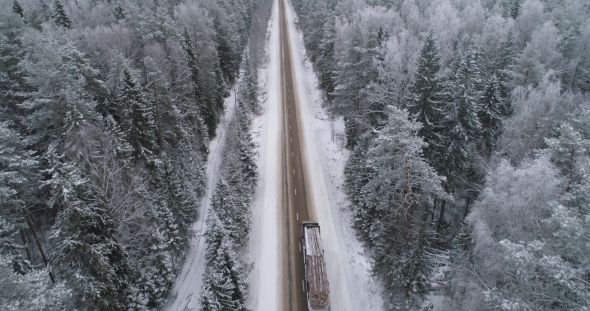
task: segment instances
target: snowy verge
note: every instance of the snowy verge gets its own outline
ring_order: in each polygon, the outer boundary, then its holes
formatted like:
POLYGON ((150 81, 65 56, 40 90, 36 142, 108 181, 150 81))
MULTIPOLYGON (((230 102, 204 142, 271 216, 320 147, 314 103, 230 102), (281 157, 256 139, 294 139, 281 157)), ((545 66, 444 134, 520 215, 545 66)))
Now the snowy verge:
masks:
POLYGON ((267 60, 265 66, 259 70, 259 87, 262 91, 261 96, 262 114, 253 119, 251 128, 253 139, 258 147, 259 156, 257 162, 260 178, 253 198, 252 225, 247 253, 246 261, 253 264, 249 275, 250 290, 246 305, 250 310, 275 311, 279 309, 279 265, 278 216, 277 211, 280 179, 278 170, 280 138, 280 116, 279 101, 280 97, 278 80, 279 68, 278 39, 279 35, 278 18, 278 7, 275 0, 269 24, 266 52, 267 60))
POLYGON ((237 81, 230 93, 231 95, 225 99, 225 108, 217 128, 217 134, 215 138, 211 140, 209 147, 210 151, 208 157, 206 165, 207 182, 205 196, 201 199, 199 217, 192 227, 194 234, 191 240, 189 250, 186 255, 185 261, 181 272, 177 277, 176 282, 168 298, 168 304, 163 307, 162 310, 176 311, 181 310, 197 310, 199 303, 199 299, 203 285, 203 276, 205 269, 205 251, 206 247, 204 234, 206 229, 206 221, 212 198, 215 187, 219 178, 220 168, 223 162, 226 136, 228 126, 233 118, 235 113, 235 93, 241 81, 237 81))
POLYGON ((332 310, 380 310, 384 306, 381 296, 382 288, 371 276, 369 260, 365 257, 363 247, 354 235, 350 220, 350 215, 342 208, 348 204, 342 188, 344 178, 343 172, 348 153, 344 148, 344 127, 342 119, 330 120, 326 112, 322 107, 323 99, 318 80, 306 55, 302 34, 296 27, 297 18, 290 2, 287 6, 287 15, 294 72, 296 78, 299 108, 299 123, 303 129, 302 138, 306 158, 308 182, 314 209, 311 213, 320 224, 328 275, 330 282, 330 305, 332 310))

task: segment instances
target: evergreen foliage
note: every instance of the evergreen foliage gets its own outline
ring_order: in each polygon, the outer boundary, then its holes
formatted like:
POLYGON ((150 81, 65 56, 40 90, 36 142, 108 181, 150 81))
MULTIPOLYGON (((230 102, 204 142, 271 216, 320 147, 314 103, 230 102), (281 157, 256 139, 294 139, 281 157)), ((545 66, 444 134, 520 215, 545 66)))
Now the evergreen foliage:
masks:
POLYGON ((127 285, 125 276, 129 268, 126 258, 126 254, 117 240, 113 221, 107 210, 96 202, 92 202, 87 183, 73 163, 64 161, 64 157, 59 155, 52 146, 47 157, 50 168, 45 172, 52 178, 45 183, 51 193, 50 202, 52 206, 58 210, 58 216, 52 230, 51 238, 58 254, 55 259, 56 263, 62 268, 61 272, 63 276, 78 286, 83 299, 88 299, 94 305, 115 310, 122 309, 121 302, 124 298, 127 285))
POLYGON ((479 107, 478 116, 481 127, 481 137, 480 150, 484 156, 489 157, 492 151, 496 149, 496 142, 502 126, 502 112, 504 109, 503 101, 500 94, 500 88, 499 83, 495 75, 487 81, 483 91, 479 99, 479 107))
POLYGON ((54 22, 59 26, 61 26, 67 28, 72 28, 72 22, 67 13, 65 9, 64 4, 61 0, 54 0, 53 5, 53 10, 54 10, 53 14, 54 22))
MULTIPOLYGON (((347 2, 294 0, 308 55, 317 73, 319 82, 335 118, 343 117, 347 148, 351 150, 344 172, 344 188, 349 200, 353 226, 374 259, 373 268, 386 287, 386 310, 587 310, 590 305, 587 296, 588 277, 586 258, 590 258, 584 242, 577 239, 588 216, 587 186, 589 121, 588 114, 588 44, 590 36, 588 5, 583 1, 508 0, 472 2, 450 1, 351 1, 347 2), (418 122, 424 160, 444 179, 439 182, 448 195, 429 194, 430 201, 412 215, 415 226, 405 229, 402 214, 391 213, 398 221, 389 221, 386 211, 392 210, 395 194, 390 188, 397 179, 390 177, 400 166, 382 164, 385 159, 393 159, 397 153, 384 137, 399 137, 402 126, 382 111, 389 106, 408 109, 410 120, 418 122), (436 254, 435 274, 428 276, 430 258, 425 253, 436 254), (398 132, 389 132, 391 122, 398 125, 398 132), (435 303, 428 297, 445 297, 441 303, 435 303)), ((422 194, 420 187, 415 187, 413 194, 422 194)))
MULTIPOLYGON (((253 1, 188 3, 164 0, 149 6, 129 1, 75 3, 61 0, 0 0, 0 186, 0 273, 3 285, 0 310, 155 310, 161 308, 181 267, 207 180, 204 167, 208 154, 209 136, 214 134, 229 85, 237 80, 239 64, 250 34, 252 12, 259 4, 253 1)), ((231 200, 245 210, 257 177, 254 146, 248 133, 240 133, 240 161, 235 161, 234 171, 244 175, 245 183, 229 184, 245 198, 231 200)), ((256 67, 250 67, 248 104, 256 107, 256 67)), ((239 128, 247 132, 249 118, 245 117, 239 128)), ((256 18, 269 18, 271 6, 264 4, 268 12, 256 18)))
POLYGON ((217 110, 214 104, 207 100, 205 94, 204 86, 201 80, 200 73, 197 62, 197 58, 195 52, 192 41, 186 27, 183 32, 181 44, 186 54, 188 68, 190 69, 193 93, 192 95, 198 111, 192 113, 197 115, 194 122, 198 123, 202 122, 207 128, 207 134, 214 137, 215 127, 217 123, 217 110))
POLYGON ((129 69, 125 68, 122 75, 122 84, 119 93, 119 105, 121 109, 122 122, 122 128, 127 134, 128 140, 134 150, 134 155, 136 158, 143 157, 148 157, 157 152, 159 147, 155 135, 155 125, 152 107, 146 100, 138 83, 133 77, 129 69))
POLYGON ((445 105, 444 101, 447 96, 446 90, 444 88, 444 82, 440 72, 441 68, 440 57, 437 45, 435 41, 433 32, 430 31, 421 48, 415 73, 414 72, 415 80, 411 87, 406 104, 410 113, 422 126, 418 133, 428 145, 425 153, 431 163, 440 155, 436 152, 440 150, 443 138, 439 133, 441 125, 445 118, 445 105))
POLYGON ((20 17, 24 19, 25 18, 24 11, 21 5, 18 1, 19 0, 14 0, 13 4, 13 8, 12 8, 14 13, 19 15, 20 17))

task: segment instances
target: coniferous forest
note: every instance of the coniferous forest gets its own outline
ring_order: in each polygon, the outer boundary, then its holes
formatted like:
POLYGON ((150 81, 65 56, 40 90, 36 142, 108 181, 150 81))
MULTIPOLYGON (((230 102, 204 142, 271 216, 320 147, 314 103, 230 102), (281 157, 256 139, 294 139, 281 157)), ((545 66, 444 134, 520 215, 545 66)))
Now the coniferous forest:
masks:
POLYGON ((329 110, 345 122, 346 148, 351 152, 345 170, 345 187, 356 233, 372 260, 372 271, 384 284, 386 310, 590 310, 590 58, 590 2, 582 0, 293 0, 309 58, 313 64, 329 110))
MULTIPOLYGON (((206 284, 230 289, 216 279, 227 264, 239 276, 240 259, 235 256, 249 225, 242 224, 257 177, 253 146, 248 130, 250 116, 257 111, 257 71, 262 53, 272 1, 240 0, 171 1, 163 0, 80 1, 58 0, 1 0, 0 14, 0 310, 157 310, 162 306, 182 265, 206 183, 204 166, 229 89, 238 83, 239 102, 232 135, 225 146, 239 158, 224 160, 233 163, 217 188, 213 205, 216 212, 210 213, 207 258, 211 260, 206 284), (237 222, 216 223, 218 217, 229 217, 237 222)), ((236 310, 242 304, 247 286, 244 280, 235 278, 237 288, 230 303, 236 310)))
MULTIPOLYGON (((590 310, 590 2, 583 0, 290 0, 297 14, 296 26, 302 33, 308 59, 312 62, 330 117, 344 121, 347 156, 343 187, 354 232, 362 244, 375 279, 383 286, 384 310, 493 311, 590 310)), ((236 103, 226 127, 221 166, 206 217, 203 285, 198 298, 201 310, 247 310, 249 264, 244 260, 252 225, 252 203, 258 181, 257 149, 250 131, 252 119, 262 112, 257 73, 265 61, 265 44, 273 0, 0 0, 0 310, 159 310, 164 306, 184 263, 209 177, 206 172, 210 141, 216 136, 227 96, 235 96, 236 103)))

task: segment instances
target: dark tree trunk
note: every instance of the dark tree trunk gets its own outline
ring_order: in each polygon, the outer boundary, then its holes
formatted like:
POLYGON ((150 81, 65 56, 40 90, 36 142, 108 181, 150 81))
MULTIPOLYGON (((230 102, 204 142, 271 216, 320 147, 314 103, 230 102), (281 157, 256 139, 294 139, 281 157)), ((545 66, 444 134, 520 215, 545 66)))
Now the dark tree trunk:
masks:
POLYGON ((440 227, 444 217, 445 210, 446 204, 446 200, 442 200, 441 205, 440 211, 437 223, 436 230, 437 234, 441 233, 440 232, 440 227))
POLYGON ((472 197, 468 196, 466 202, 464 214, 463 219, 464 220, 468 214, 471 200, 471 198, 472 197))
MULTIPOLYGON (((34 237, 39 250, 46 267, 50 268, 49 267, 49 261, 41 245, 41 243, 38 237, 34 228, 34 226, 30 216, 29 210, 25 207, 25 217, 27 221, 27 223, 34 237)), ((49 275, 53 284, 55 283, 55 279, 52 271, 50 269, 49 274, 49 275)))

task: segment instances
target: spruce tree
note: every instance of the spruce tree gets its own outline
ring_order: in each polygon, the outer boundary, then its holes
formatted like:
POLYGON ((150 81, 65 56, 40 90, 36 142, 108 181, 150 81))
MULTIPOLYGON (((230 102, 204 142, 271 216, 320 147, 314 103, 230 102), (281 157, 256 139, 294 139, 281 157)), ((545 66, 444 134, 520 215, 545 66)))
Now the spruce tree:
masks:
POLYGON ((479 99, 479 108, 478 117, 482 128, 481 133, 481 141, 478 147, 484 156, 489 157, 495 148, 496 142, 500 133, 502 125, 502 114, 503 102, 500 93, 500 88, 498 80, 494 74, 487 82, 484 89, 479 99))
POLYGON ((62 0, 54 0, 53 7, 54 5, 54 10, 53 14, 54 22, 59 26, 61 26, 67 28, 72 28, 72 22, 67 13, 64 4, 62 0))
MULTIPOLYGON (((191 73, 192 89, 192 95, 197 111, 192 112, 193 116, 191 122, 195 124, 198 128, 201 122, 206 126, 207 130, 206 135, 213 136, 218 119, 217 112, 216 102, 214 101, 207 100, 203 83, 200 76, 200 72, 198 67, 197 58, 193 44, 187 29, 185 28, 182 35, 181 44, 186 55, 187 61, 187 65, 191 73)), ((201 131, 197 128, 197 132, 201 131)))
POLYGON ((125 19, 126 16, 125 11, 121 3, 119 2, 118 2, 113 9, 113 15, 115 18, 117 22, 123 19, 125 19))
MULTIPOLYGON (((30 256, 24 257, 23 247, 14 237, 25 228, 24 208, 31 200, 38 187, 37 179, 40 177, 36 174, 38 163, 32 152, 25 149, 26 142, 17 132, 10 128, 10 122, 0 122, 0 254, 6 255, 11 261, 12 267, 15 273, 24 274, 31 270, 30 256)), ((23 241, 24 247, 27 242, 23 241)))
POLYGON ((173 192, 171 179, 173 179, 170 161, 167 154, 165 152, 153 161, 153 176, 152 180, 156 193, 157 200, 154 205, 154 213, 159 221, 160 227, 160 231, 166 243, 173 251, 178 252, 182 250, 187 240, 186 232, 187 228, 178 217, 183 217, 182 213, 181 206, 178 206, 173 192))
POLYGON ((160 307, 165 300, 173 284, 175 277, 173 262, 170 245, 167 243, 166 238, 158 228, 154 228, 145 239, 139 249, 139 259, 137 263, 136 262, 138 275, 130 290, 131 294, 129 306, 131 310, 141 310, 152 309, 160 307))
POLYGON ((205 271, 203 291, 201 297, 201 310, 205 311, 214 310, 231 310, 246 311, 245 302, 248 285, 245 278, 243 265, 234 249, 235 248, 225 226, 213 210, 208 218, 207 247, 206 259, 208 264, 205 271))
POLYGON ((99 201, 92 198, 88 189, 87 180, 83 178, 79 170, 74 163, 67 161, 63 155, 59 155, 52 145, 47 157, 50 168, 44 172, 52 178, 44 183, 49 188, 51 195, 48 205, 58 210, 56 221, 52 228, 50 237, 57 253, 55 261, 63 276, 79 288, 81 295, 80 300, 85 302, 81 305, 86 309, 104 308, 112 310, 122 310, 126 298, 127 276, 129 269, 125 252, 117 240, 113 220, 104 207, 99 205, 99 201))
POLYGON ((369 234, 371 225, 374 223, 376 216, 374 209, 364 199, 364 186, 374 177, 376 173, 372 167, 367 164, 367 152, 373 136, 368 133, 359 139, 359 142, 352 153, 346 164, 344 172, 345 180, 344 184, 346 193, 351 202, 351 206, 353 213, 353 223, 358 234, 363 241, 368 242, 372 239, 369 234))
POLYGON ((224 79, 228 84, 232 85, 236 80, 240 62, 240 55, 235 49, 231 41, 230 36, 225 28, 225 25, 221 25, 219 17, 216 17, 213 22, 216 36, 215 39, 220 68, 223 74, 224 79))
POLYGON ((440 72, 441 68, 441 60, 439 52, 439 47, 435 41, 432 29, 428 34, 420 50, 417 62, 417 67, 414 73, 414 82, 410 88, 406 103, 409 112, 422 126, 418 133, 428 145, 425 149, 424 153, 430 164, 439 170, 440 166, 438 162, 442 153, 446 152, 444 149, 444 144, 447 139, 443 130, 442 132, 443 124, 447 117, 448 103, 444 102, 448 100, 449 95, 445 87, 445 82, 440 72))
POLYGON ((159 68, 155 61, 150 57, 144 58, 144 64, 146 68, 146 98, 153 103, 153 110, 154 120, 158 144, 162 149, 174 146, 175 147, 182 138, 184 134, 184 130, 180 122, 179 112, 174 102, 173 94, 170 93, 170 86, 162 71, 159 68))
POLYGON ((477 48, 472 47, 467 54, 459 57, 457 65, 453 75, 449 81, 449 85, 451 89, 451 95, 457 109, 457 115, 460 125, 471 140, 479 136, 481 125, 478 120, 477 115, 479 109, 478 105, 478 101, 482 87, 482 83, 481 72, 479 67, 481 63, 481 58, 480 53, 477 48))
MULTIPOLYGON (((516 45, 514 33, 513 31, 510 31, 505 39, 501 41, 500 45, 500 53, 497 60, 495 65, 498 79, 500 84, 500 93, 502 98, 508 99, 509 92, 508 83, 511 76, 511 69, 514 64, 515 60, 515 53, 516 45)), ((507 116, 511 113, 511 109, 507 106, 505 111, 501 111, 503 116, 507 116)))
POLYGON ((386 286, 392 290, 401 288, 407 293, 425 293, 427 289, 429 269, 425 251, 432 234, 432 229, 428 228, 426 220, 435 197, 452 200, 443 190, 442 185, 444 178, 438 176, 432 167, 426 163, 422 154, 422 149, 425 144, 417 134, 421 126, 418 122, 408 120, 408 113, 390 106, 387 125, 377 133, 377 137, 371 143, 367 152, 368 163, 376 173, 364 187, 363 201, 374 206, 375 213, 371 230, 369 235, 373 243, 375 263, 374 270, 385 275, 386 286))
POLYGON ((146 101, 139 84, 131 74, 128 68, 124 68, 121 80, 122 85, 119 92, 119 100, 124 118, 122 122, 122 128, 127 134, 129 142, 134 147, 134 155, 136 158, 149 156, 156 153, 159 148, 155 134, 155 125, 152 106, 146 101))
POLYGON ((319 73, 320 86, 324 91, 328 100, 332 100, 335 86, 334 75, 334 55, 335 28, 335 16, 330 15, 323 27, 322 38, 318 48, 318 58, 315 64, 319 73))
POLYGON ((238 150, 241 169, 241 173, 243 181, 247 186, 249 188, 253 190, 258 176, 256 160, 256 146, 252 139, 252 136, 249 131, 248 123, 248 119, 242 109, 240 109, 240 114, 238 118, 239 127, 238 140, 238 150))
POLYGON ((235 245, 241 245, 246 241, 245 239, 250 230, 249 213, 248 205, 238 199, 241 194, 238 187, 228 184, 228 178, 224 176, 217 184, 212 199, 211 208, 219 218, 223 220, 225 229, 229 238, 231 238, 235 245))
POLYGON ((0 301, 3 311, 42 310, 67 310, 71 303, 71 296, 72 290, 63 283, 52 284, 47 275, 49 269, 32 270, 25 274, 18 273, 14 272, 11 266, 11 257, 0 253, 0 301))
POLYGON ((14 0, 13 3, 13 11, 16 15, 17 14, 23 19, 25 18, 24 11, 21 5, 18 0, 14 0))

